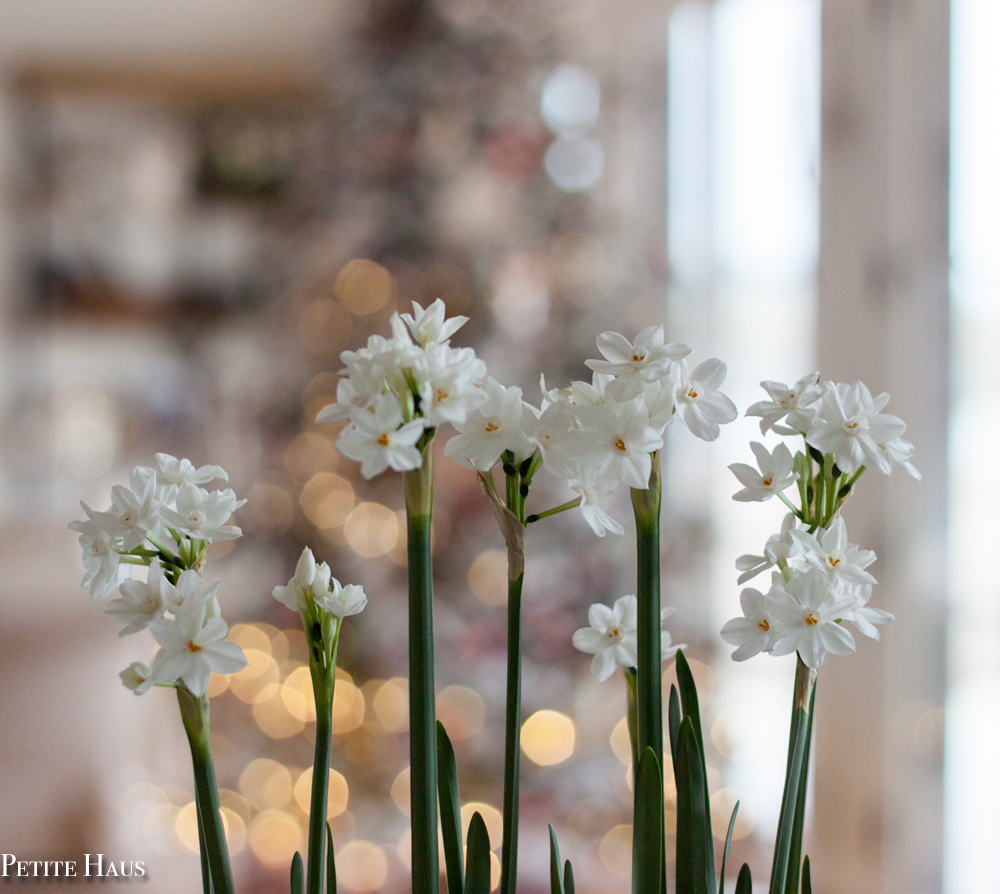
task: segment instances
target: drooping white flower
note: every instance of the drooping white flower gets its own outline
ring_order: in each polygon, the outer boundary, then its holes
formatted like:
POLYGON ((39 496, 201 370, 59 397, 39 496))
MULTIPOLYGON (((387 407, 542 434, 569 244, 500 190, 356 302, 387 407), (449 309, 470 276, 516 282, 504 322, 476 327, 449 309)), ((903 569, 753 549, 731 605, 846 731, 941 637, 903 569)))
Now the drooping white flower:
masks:
POLYGON ((120 585, 121 598, 115 599, 105 605, 103 611, 127 626, 118 633, 120 637, 141 631, 147 627, 150 622, 160 617, 170 607, 167 601, 168 589, 173 589, 164 575, 159 559, 153 559, 149 567, 148 577, 146 581, 131 579, 124 582, 120 585))
POLYGON ((444 455, 464 466, 479 472, 488 472, 495 466, 504 452, 510 449, 518 458, 524 458, 530 453, 528 440, 521 426, 523 406, 521 389, 515 386, 506 389, 491 377, 485 377, 481 386, 486 395, 486 401, 481 407, 469 413, 467 421, 454 425, 458 433, 445 444, 444 455))
POLYGON ((864 570, 877 559, 872 550, 860 550, 858 546, 847 541, 846 526, 842 518, 838 518, 827 530, 819 529, 813 534, 804 529, 795 530, 791 535, 797 542, 805 560, 822 572, 837 585, 857 585, 872 584, 876 582, 874 577, 864 570))
POLYGON ((352 584, 342 585, 334 577, 329 580, 329 588, 321 595, 316 596, 315 601, 318 606, 338 618, 342 618, 360 613, 367 606, 367 598, 362 586, 352 584))
POLYGON ((578 477, 569 482, 571 489, 581 496, 580 508, 585 520, 598 537, 604 537, 608 531, 618 535, 624 534, 624 528, 611 516, 607 510, 614 496, 614 482, 609 482, 595 466, 585 465, 580 467, 578 477))
POLYGON ((777 641, 782 631, 776 619, 774 588, 766 594, 752 588, 744 588, 739 596, 743 617, 731 619, 722 627, 721 634, 724 641, 737 647, 730 658, 735 661, 744 661, 762 652, 769 652, 777 641))
POLYGON ((616 377, 612 389, 616 399, 623 400, 636 396, 641 390, 641 384, 655 381, 668 376, 672 361, 679 361, 691 353, 691 349, 684 344, 666 344, 663 325, 647 327, 640 332, 633 343, 619 333, 610 331, 602 333, 597 340, 598 347, 605 360, 587 360, 586 364, 591 370, 616 377))
POLYGON ((648 489, 651 469, 651 453, 663 447, 663 438, 649 424, 648 410, 638 398, 622 403, 607 403, 578 409, 578 418, 582 426, 582 432, 578 437, 578 452, 582 461, 597 467, 600 476, 607 482, 623 481, 632 488, 648 489))
POLYGON ((81 501, 81 506, 88 517, 85 521, 72 521, 68 527, 80 534, 79 541, 82 551, 85 570, 82 585, 88 588, 92 599, 99 600, 106 598, 120 583, 129 577, 130 567, 121 564, 115 542, 108 530, 101 523, 97 514, 81 501))
POLYGON ((726 366, 721 360, 711 359, 703 362, 689 373, 686 363, 682 361, 676 364, 677 380, 675 387, 675 400, 677 412, 683 422, 694 435, 706 441, 716 440, 720 433, 720 425, 732 422, 737 416, 737 409, 730 399, 717 390, 726 377, 726 366))
POLYGON ((446 308, 442 299, 437 299, 425 309, 416 302, 412 302, 413 315, 403 314, 399 317, 406 325, 415 343, 425 348, 432 344, 447 345, 451 336, 467 322, 469 318, 462 316, 456 316, 446 320, 445 316, 446 308))
POLYGON ((637 666, 637 603, 635 595, 627 595, 619 598, 612 609, 600 603, 591 605, 588 614, 589 627, 578 629, 573 635, 573 644, 578 650, 594 655, 590 671, 598 681, 605 681, 617 667, 629 668, 637 666))
POLYGON ((779 533, 770 535, 765 545, 763 555, 743 554, 736 559, 736 569, 741 572, 737 580, 738 585, 742 585, 763 571, 774 566, 781 560, 786 561, 798 552, 798 546, 793 540, 791 536, 792 531, 796 530, 797 520, 792 513, 787 513, 784 519, 779 533))
POLYGON ((391 467, 394 471, 405 471, 419 468, 422 461, 420 451, 414 446, 424 432, 424 422, 418 419, 403 424, 402 413, 397 399, 392 393, 387 393, 376 400, 371 410, 353 411, 350 416, 351 424, 343 430, 335 446, 347 457, 361 462, 362 475, 369 479, 391 467))
POLYGON ((792 472, 793 458, 787 446, 782 443, 775 447, 773 454, 768 451, 766 447, 758 442, 751 442, 750 446, 756 458, 759 470, 743 463, 730 464, 729 468, 744 487, 732 496, 733 500, 747 502, 764 502, 787 488, 799 478, 798 473, 792 472))
POLYGON ((137 695, 141 695, 147 691, 152 687, 154 681, 150 674, 149 668, 143 663, 136 661, 133 662, 119 674, 123 684, 126 688, 132 691, 137 695))
POLYGON ((853 473, 862 465, 876 469, 886 475, 891 471, 891 460, 882 447, 895 441, 905 433, 906 424, 896 417, 878 412, 888 400, 888 395, 883 394, 874 399, 865 385, 859 381, 851 385, 825 382, 816 417, 806 435, 807 442, 824 453, 832 453, 841 472, 853 473))
POLYGON ((185 482, 178 486, 175 501, 175 508, 161 507, 161 518, 167 525, 185 536, 206 542, 221 542, 239 538, 242 534, 240 527, 224 524, 236 510, 245 504, 246 500, 238 500, 232 489, 209 491, 193 483, 185 482))
POLYGON ((551 403, 541 411, 525 403, 528 412, 522 413, 521 419, 522 427, 530 443, 539 449, 547 469, 558 477, 570 479, 577 475, 579 467, 571 455, 572 431, 576 420, 572 409, 568 403, 560 401, 556 403, 551 403))
POLYGON ((160 647, 149 668, 149 678, 159 682, 182 681, 195 696, 201 696, 207 691, 211 672, 226 674, 237 672, 247 665, 247 660, 241 648, 237 644, 223 640, 228 632, 228 625, 221 617, 208 615, 204 593, 194 593, 185 598, 172 619, 162 617, 151 622, 149 628, 160 647))
POLYGON ((910 476, 917 480, 921 480, 921 475, 911 461, 915 451, 914 445, 903 438, 898 438, 888 443, 881 445, 887 457, 891 463, 900 465, 910 476))
POLYGON ((772 400, 758 402, 750 406, 746 412, 746 416, 761 417, 760 429, 763 435, 772 427, 781 434, 792 435, 806 432, 815 416, 815 411, 808 409, 820 396, 819 381, 819 373, 815 372, 804 377, 790 387, 781 382, 765 381, 760 383, 772 400), (788 416, 785 426, 777 426, 778 421, 788 416))
POLYGON ((838 655, 847 654, 855 650, 855 643, 850 633, 839 622, 852 609, 854 597, 840 598, 832 595, 826 575, 815 568, 808 571, 795 573, 782 589, 772 588, 775 599, 774 614, 782 634, 770 651, 776 656, 797 652, 807 666, 817 668, 821 665, 827 652, 838 655))

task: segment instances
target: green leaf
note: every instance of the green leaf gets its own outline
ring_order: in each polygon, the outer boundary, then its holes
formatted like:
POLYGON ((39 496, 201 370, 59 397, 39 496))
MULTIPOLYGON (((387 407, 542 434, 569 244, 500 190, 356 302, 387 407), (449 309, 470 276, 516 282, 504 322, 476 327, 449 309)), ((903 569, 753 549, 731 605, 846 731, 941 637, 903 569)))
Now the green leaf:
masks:
POLYGON ((735 890, 735 894, 752 894, 752 879, 750 869, 748 864, 744 863, 741 868, 738 877, 735 890))
POLYGON ((330 824, 326 822, 327 844, 327 852, 326 856, 327 870, 327 894, 337 894, 337 886, 336 871, 332 831, 330 824))
MULTIPOLYGON (((704 756, 705 752, 700 719, 699 703, 694 679, 683 652, 679 650, 676 655, 676 667, 683 717, 689 720, 698 751, 702 783, 702 798, 708 811, 709 798, 706 773, 704 767, 704 756)), ((704 870, 706 877, 710 880, 708 890, 714 892, 715 881, 714 841, 709 818, 703 829, 704 870)), ((695 873, 702 871, 696 868, 695 873)))
POLYGON ((550 846, 550 874, 551 894, 565 894, 562 877, 560 872, 561 864, 558 845, 555 833, 551 824, 549 824, 550 846))
POLYGON ((668 722, 669 740, 673 762, 676 763, 678 750, 678 734, 681 718, 681 711, 678 691, 676 686, 672 684, 670 691, 668 707, 668 722))
POLYGON ((798 708, 793 711, 790 740, 789 758, 776 838, 775 849, 769 890, 769 894, 785 894, 787 881, 789 874, 789 864, 798 798, 808 726, 808 719, 804 710, 798 708))
POLYGON ((641 755, 635 781, 635 802, 633 848, 633 877, 632 890, 637 894, 660 891, 663 862, 662 852, 663 842, 663 788, 659 766, 653 748, 647 747, 641 755))
POLYGON ((457 765, 453 746, 442 723, 437 720, 438 790, 442 835, 448 890, 449 894, 463 894, 464 882, 464 873, 461 834, 461 820, 457 765))
POLYGON ((304 888, 304 874, 302 858, 300 853, 296 850, 291 864, 290 877, 290 884, 291 894, 303 894, 304 888))
POLYGON ((724 894, 726 864, 728 857, 737 814, 740 802, 738 800, 734 807, 729 824, 724 847, 720 872, 719 894, 724 894))
POLYGON ((811 881, 810 861, 808 856, 805 856, 803 861, 802 870, 802 881, 801 894, 812 894, 811 881))
POLYGON ((467 894, 490 894, 491 886, 491 869, 489 836, 485 823, 481 814, 477 810, 474 814, 470 823, 467 841, 467 850, 468 860, 465 887, 467 894))
POLYGON ((692 718, 686 715, 679 726, 678 760, 674 767, 677 783, 676 879, 677 894, 714 894, 715 884, 714 854, 709 844, 711 831, 704 760, 694 731, 692 718))
POLYGON ((565 894, 575 894, 575 882, 571 862, 567 859, 565 862, 564 876, 565 894))

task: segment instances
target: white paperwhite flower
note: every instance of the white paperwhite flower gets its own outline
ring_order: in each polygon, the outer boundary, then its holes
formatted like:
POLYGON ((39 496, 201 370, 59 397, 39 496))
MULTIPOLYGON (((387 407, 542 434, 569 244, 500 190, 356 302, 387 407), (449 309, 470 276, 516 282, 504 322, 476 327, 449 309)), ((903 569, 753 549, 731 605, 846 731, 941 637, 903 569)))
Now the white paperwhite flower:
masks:
POLYGON ((120 586, 121 598, 112 601, 105 605, 103 611, 127 626, 118 633, 120 637, 141 631, 152 621, 161 616, 168 608, 167 593, 172 587, 164 575, 159 559, 153 559, 149 567, 148 580, 142 581, 133 579, 123 582, 120 586))
POLYGON ((852 385, 824 382, 817 415, 806 436, 807 442, 822 452, 833 454, 837 465, 842 472, 853 473, 862 465, 876 469, 886 475, 891 471, 891 460, 881 446, 892 443, 902 436, 906 427, 901 419, 878 412, 888 402, 888 395, 883 394, 873 399, 867 387, 860 380, 852 385))
POLYGON ((776 446, 772 455, 760 442, 751 442, 750 446, 756 458, 759 470, 743 463, 730 464, 729 468, 744 487, 732 496, 733 500, 747 502, 764 502, 787 488, 799 478, 798 473, 792 472, 793 458, 788 448, 782 443, 776 446))
POLYGON ((661 608, 661 660, 666 660, 673 657, 679 649, 686 648, 684 643, 673 645, 671 636, 669 632, 666 628, 667 619, 676 612, 676 608, 671 606, 661 608))
POLYGON ((445 320, 446 307, 441 299, 437 299, 425 309, 416 302, 412 302, 413 314, 402 314, 400 318, 406 325, 415 343, 425 348, 432 344, 447 345, 452 335, 470 319, 463 316, 456 316, 445 320))
POLYGON ((820 397, 819 380, 819 373, 815 372, 804 377, 790 387, 782 383, 763 380, 760 384, 772 400, 758 402, 750 406, 746 412, 746 416, 761 417, 760 430, 763 435, 772 427, 779 433, 789 435, 806 433, 815 416, 815 411, 807 409, 820 397), (777 426, 776 423, 788 416, 785 426, 777 426))
POLYGON ((764 547, 764 555, 743 554, 736 559, 736 569, 741 572, 737 580, 738 585, 745 583, 763 571, 776 565, 780 559, 786 561, 798 552, 798 545, 793 542, 791 535, 792 531, 796 530, 797 520, 792 513, 787 513, 784 519, 779 533, 770 535, 764 547))
POLYGON ((122 542, 118 549, 122 552, 128 552, 142 544, 149 532, 155 528, 159 520, 160 503, 154 496, 157 482, 155 475, 144 477, 138 469, 134 469, 131 476, 133 488, 116 485, 112 487, 112 505, 107 513, 95 513, 96 517, 107 525, 108 529, 113 535, 122 537, 122 542))
POLYGON ((857 545, 848 543, 845 524, 843 518, 838 518, 827 530, 819 529, 813 534, 804 529, 795 530, 791 536, 796 540, 806 561, 826 575, 836 585, 857 585, 872 584, 876 582, 874 576, 863 570, 875 561, 876 555, 872 550, 860 550, 857 545))
POLYGON ((208 615, 205 594, 195 592, 184 599, 173 619, 162 617, 151 622, 148 627, 161 648, 155 656, 149 670, 149 677, 158 682, 182 681, 195 696, 199 697, 207 691, 211 672, 226 674, 237 672, 247 665, 247 660, 241 648, 237 644, 223 640, 228 632, 228 625, 221 617, 208 615))
POLYGON ((367 598, 362 586, 350 584, 342 585, 334 577, 329 580, 329 588, 324 594, 316 596, 315 601, 318 606, 338 618, 342 618, 360 613, 367 606, 367 598))
POLYGON ((668 375, 673 361, 679 361, 691 353, 691 349, 684 344, 665 344, 663 325, 646 327, 637 336, 634 343, 630 343, 622 334, 610 331, 602 333, 597 340, 598 347, 605 360, 587 360, 586 364, 591 370, 616 377, 612 390, 615 397, 620 400, 630 399, 642 391, 637 385, 662 379, 668 375))
POLYGON ((105 598, 123 581, 128 579, 130 570, 128 566, 123 566, 113 538, 97 518, 98 514, 91 510, 86 504, 81 502, 81 506, 88 517, 86 521, 72 521, 68 527, 80 534, 79 541, 83 554, 83 563, 86 570, 81 584, 89 589, 92 600, 100 600, 105 598))
POLYGON ((221 542, 239 538, 242 534, 240 527, 225 524, 233 512, 245 504, 246 500, 237 500, 233 489, 209 491, 193 483, 185 482, 178 486, 175 501, 175 508, 161 507, 161 517, 165 524, 182 534, 196 540, 207 542, 221 542))
POLYGON ((663 446, 663 438, 649 424, 648 410, 640 400, 634 399, 620 404, 608 403, 579 408, 578 417, 584 430, 578 438, 578 452, 584 463, 596 465, 601 477, 608 482, 623 481, 634 489, 648 489, 651 464, 650 454, 663 446))
POLYGON ((136 661, 131 664, 119 674, 123 684, 126 688, 132 691, 137 695, 141 695, 150 689, 154 682, 150 674, 149 668, 143 663, 136 661))
POLYGON ((726 377, 726 366, 720 359, 709 359, 700 364, 690 373, 685 362, 681 361, 676 365, 677 381, 675 388, 675 401, 678 415, 692 433, 703 440, 712 441, 719 437, 721 424, 732 422, 737 416, 737 409, 730 399, 717 390, 726 377))
POLYGON ((900 465, 909 475, 917 480, 921 480, 921 475, 911 461, 915 451, 914 445, 902 438, 898 438, 882 446, 885 454, 891 463, 900 465))
POLYGON ((578 650, 594 655, 590 671, 598 681, 603 681, 610 677, 616 667, 631 668, 637 665, 637 602, 634 594, 619 597, 612 608, 602 604, 592 604, 588 612, 589 627, 578 629, 573 635, 573 644, 578 650))
POLYGON ((539 449, 547 469, 558 477, 570 479, 578 474, 577 464, 570 454, 572 438, 571 432, 576 421, 573 411, 568 403, 560 401, 556 403, 550 403, 541 412, 527 403, 525 406, 529 412, 523 413, 521 419, 522 427, 530 443, 539 449))
POLYGON ((424 432, 424 422, 418 419, 404 424, 398 401, 393 394, 387 393, 376 400, 371 410, 353 411, 350 416, 351 425, 343 430, 335 446, 347 457, 361 462, 361 475, 369 479, 391 467, 394 471, 405 471, 419 468, 422 461, 420 451, 414 446, 424 432))
POLYGON ((782 635, 772 647, 772 654, 778 656, 797 652, 807 666, 817 668, 821 665, 827 652, 838 655, 847 654, 855 650, 855 643, 850 633, 838 622, 852 609, 854 597, 841 598, 831 597, 827 576, 814 568, 806 572, 796 572, 782 589, 772 587, 775 600, 773 611, 782 635))
POLYGON ((873 588, 869 583, 851 590, 856 594, 856 604, 842 619, 848 621, 861 633, 877 641, 881 639, 881 634, 875 625, 880 625, 892 622, 895 618, 892 614, 886 611, 867 606, 873 588))
POLYGON ((204 604, 206 617, 217 617, 221 615, 221 608, 218 601, 217 593, 221 583, 220 579, 214 579, 206 584, 195 569, 186 569, 179 576, 176 585, 172 585, 168 580, 164 582, 164 597, 168 611, 175 613, 191 598, 204 604))
POLYGON ((670 378, 665 379, 645 385, 640 397, 648 412, 651 427, 661 434, 673 419, 675 411, 674 386, 670 378))
POLYGON ((444 455, 464 466, 479 472, 488 472, 496 465, 504 451, 511 450, 517 457, 524 458, 531 452, 528 440, 521 426, 523 406, 521 389, 517 387, 505 388, 491 377, 486 377, 481 386, 487 398, 483 405, 470 413, 464 423, 454 424, 458 434, 450 439, 445 446, 444 455))
MULTIPOLYGON (((569 388, 569 399, 572 404, 580 407, 601 405, 606 402, 606 390, 609 384, 614 381, 614 376, 602 373, 594 372, 590 383, 579 381, 572 381, 569 388)), ((638 396, 641 390, 638 384, 632 397, 638 396)), ((626 399, 623 395, 619 394, 617 400, 622 402, 626 399)))
POLYGON ((606 480, 594 466, 585 465, 580 468, 579 476, 569 482, 571 489, 582 497, 580 508, 585 520, 597 536, 602 537, 609 531, 618 535, 624 534, 624 528, 607 511, 614 494, 614 483, 606 480))
POLYGON ((731 619, 722 627, 721 634, 724 641, 737 647, 730 658, 735 661, 744 661, 762 652, 769 652, 777 641, 781 633, 781 629, 776 619, 775 610, 776 600, 772 590, 765 594, 753 588, 744 588, 739 596, 743 617, 731 619))
POLYGON ((485 363, 477 357, 471 348, 457 349, 432 343, 414 363, 412 371, 420 392, 420 413, 426 420, 426 426, 436 426, 446 422, 454 424, 464 423, 471 411, 482 406, 487 400, 485 392, 476 384, 487 375, 485 363))
POLYGON ((216 479, 228 480, 228 473, 219 465, 204 465, 196 468, 190 460, 186 458, 178 459, 166 453, 158 453, 154 455, 158 465, 157 480, 160 485, 180 485, 186 483, 202 486, 216 479))

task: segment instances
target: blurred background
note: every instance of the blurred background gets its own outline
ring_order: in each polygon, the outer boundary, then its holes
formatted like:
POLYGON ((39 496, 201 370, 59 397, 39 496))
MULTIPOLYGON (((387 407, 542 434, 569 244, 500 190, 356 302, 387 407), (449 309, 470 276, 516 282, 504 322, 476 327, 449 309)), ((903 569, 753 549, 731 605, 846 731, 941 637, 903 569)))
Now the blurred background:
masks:
MULTIPOLYGON (((80 550, 66 525, 159 450, 224 467, 246 505, 236 516, 245 538, 213 548, 208 566, 249 668, 212 684, 213 744, 239 890, 284 892, 291 853, 303 846, 312 741, 303 637, 294 616, 270 598, 306 543, 371 599, 342 637, 330 814, 344 892, 408 891, 405 584, 401 481, 392 475, 366 482, 333 448, 339 427, 313 421, 335 394, 339 353, 387 330, 390 313, 438 298, 471 320, 453 341, 474 346, 494 376, 538 404, 540 373, 551 387, 585 376, 597 333, 667 323, 668 336, 729 364, 725 391, 745 410, 763 378, 791 382, 811 371, 892 394, 889 411, 906 419, 924 480, 867 478, 845 513, 852 539, 878 552, 875 604, 896 614, 881 643, 859 640, 857 655, 828 660, 819 677, 807 846, 821 894, 958 894, 991 888, 1000 786, 1000 614, 995 571, 1000 475, 977 449, 998 439, 1000 302, 1000 8, 991 0, 620 0, 145 0, 0 0, 0 801, 0 850, 28 859, 146 860, 148 892, 200 890, 190 763, 174 700, 165 690, 134 698, 116 672, 155 651, 147 634, 123 640, 81 587, 80 550)), ((548 891, 547 822, 553 822, 583 892, 628 891, 631 799, 623 681, 596 684, 569 639, 591 604, 635 591, 629 505, 624 492, 614 510, 628 534, 597 542, 578 514, 564 514, 530 529, 525 596, 525 663, 520 890, 548 891)), ((734 557, 759 550, 781 521, 781 507, 734 504, 729 462, 746 461, 757 424, 742 417, 710 445, 674 426, 665 451, 664 603, 675 605, 674 642, 686 642, 702 695, 713 812, 719 834, 740 799, 731 867, 748 860, 760 885, 768 876, 784 766, 794 660, 759 658, 736 667, 716 631, 739 610, 734 557)), ((438 712, 456 744, 466 818, 479 808, 499 845, 505 624, 503 543, 472 474, 440 460, 435 517, 438 712)), ((540 509, 566 498, 553 479, 531 493, 540 509)))

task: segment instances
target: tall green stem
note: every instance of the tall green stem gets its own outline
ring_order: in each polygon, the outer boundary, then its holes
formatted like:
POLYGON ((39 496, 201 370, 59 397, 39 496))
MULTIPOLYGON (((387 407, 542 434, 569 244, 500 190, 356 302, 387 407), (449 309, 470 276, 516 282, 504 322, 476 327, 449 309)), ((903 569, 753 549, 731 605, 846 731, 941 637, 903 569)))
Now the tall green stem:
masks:
POLYGON ((624 668, 627 687, 627 724, 630 740, 633 774, 637 773, 639 760, 637 729, 637 681, 635 668, 624 668))
POLYGON ((432 561, 431 552, 431 513, 433 501, 433 433, 421 444, 423 460, 420 468, 403 474, 407 516, 408 590, 409 596, 409 705, 411 784, 411 866, 413 894, 439 894, 439 880, 437 829, 437 764, 434 665, 432 561))
POLYGON ((659 522, 662 496, 658 451, 652 455, 652 465, 648 490, 631 489, 631 496, 635 518, 637 542, 637 650, 638 654, 637 677, 637 713, 638 753, 642 754, 647 747, 653 750, 658 766, 663 767, 662 703, 661 682, 660 561, 659 522))
POLYGON ((335 675, 331 674, 328 682, 325 670, 321 668, 319 673, 312 672, 316 714, 316 727, 308 835, 307 870, 307 882, 306 891, 310 894, 323 894, 324 871, 326 864, 325 850, 329 773, 332 744, 332 716, 333 686, 335 675))
POLYGON ((501 894, 512 894, 516 891, 518 828, 518 813, 521 694, 521 599, 524 577, 523 571, 517 579, 508 581, 507 679, 506 700, 502 846, 501 857, 501 894))
POLYGON ((178 689, 178 700, 182 719, 188 738, 192 756, 197 803, 203 823, 203 831, 211 877, 212 888, 215 894, 234 894, 229 856, 220 811, 220 804, 209 739, 209 702, 206 695, 195 698, 184 686, 178 689))

